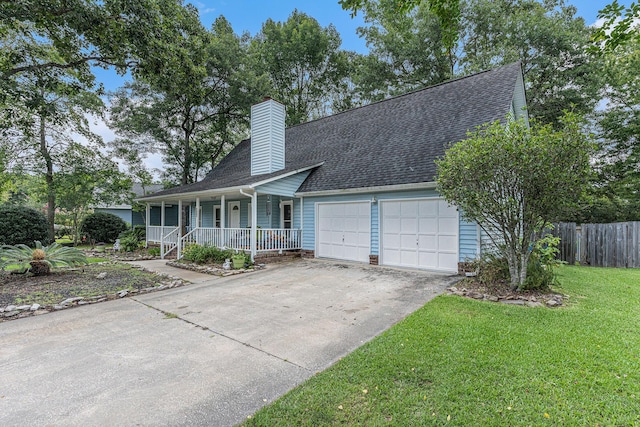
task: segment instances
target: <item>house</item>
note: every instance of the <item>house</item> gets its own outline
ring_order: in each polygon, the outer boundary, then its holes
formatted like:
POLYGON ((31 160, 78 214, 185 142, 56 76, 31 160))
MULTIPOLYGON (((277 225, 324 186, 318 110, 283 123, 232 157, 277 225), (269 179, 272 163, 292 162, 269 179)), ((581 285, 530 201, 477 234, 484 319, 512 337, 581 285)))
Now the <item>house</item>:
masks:
MULTIPOLYGON (((132 205, 128 204, 118 204, 116 205, 100 205, 94 208, 94 212, 110 213, 119 217, 132 226, 141 225, 145 225, 145 217, 143 212, 138 211, 134 211, 132 205)), ((139 183, 133 183, 131 191, 136 197, 141 197, 147 194, 155 193, 163 189, 162 184, 152 184, 144 186, 139 183)), ((173 227, 177 226, 177 208, 170 205, 165 207, 166 211, 166 218, 167 226, 173 225, 173 227)), ((151 215, 152 219, 156 218, 160 218, 160 206, 153 206, 151 209, 151 215)))
POLYGON ((243 141, 201 181, 138 198, 147 204, 148 240, 161 243, 163 254, 176 249, 179 258, 184 245, 195 242, 248 251, 254 256, 262 252, 300 250, 307 256, 453 272, 458 271, 458 263, 479 256, 481 243, 480 228, 474 223, 464 221, 457 210, 438 195, 435 187, 436 159, 443 156, 448 145, 465 138, 467 132, 484 123, 511 117, 526 119, 524 85, 520 63, 513 64, 468 76, 285 129, 283 105, 269 98, 251 108, 251 138, 243 141), (164 216, 155 222, 150 217, 150 205, 189 207, 191 228, 183 236, 184 220, 178 217, 178 227, 168 227, 164 216))

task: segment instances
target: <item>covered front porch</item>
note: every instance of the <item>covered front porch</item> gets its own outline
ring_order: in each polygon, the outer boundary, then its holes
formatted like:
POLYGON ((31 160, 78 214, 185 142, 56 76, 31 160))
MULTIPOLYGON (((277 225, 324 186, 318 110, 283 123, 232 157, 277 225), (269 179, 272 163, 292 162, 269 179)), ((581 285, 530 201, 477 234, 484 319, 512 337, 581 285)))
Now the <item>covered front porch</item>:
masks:
POLYGON ((208 191, 197 194, 177 194, 165 197, 157 201, 146 201, 146 243, 159 245, 162 259, 173 253, 178 259, 182 258, 184 250, 187 246, 193 244, 208 245, 250 253, 253 260, 259 252, 265 252, 297 250, 302 248, 302 200, 291 195, 261 194, 255 189, 236 188, 221 192, 208 191), (177 224, 168 225, 168 213, 177 205, 177 224), (159 206, 160 215, 152 215, 152 206, 159 206))

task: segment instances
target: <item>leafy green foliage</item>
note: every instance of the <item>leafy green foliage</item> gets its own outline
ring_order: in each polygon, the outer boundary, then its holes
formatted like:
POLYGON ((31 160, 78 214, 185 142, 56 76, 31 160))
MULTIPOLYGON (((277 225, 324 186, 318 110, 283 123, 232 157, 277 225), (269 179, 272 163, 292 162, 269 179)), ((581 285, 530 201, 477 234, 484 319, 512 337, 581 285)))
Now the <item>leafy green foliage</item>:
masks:
POLYGON ((148 254, 152 256, 160 256, 161 253, 160 248, 154 247, 148 249, 148 254))
POLYGON ((0 249, 0 269, 4 269, 7 265, 17 264, 20 270, 24 272, 30 268, 30 263, 36 261, 43 263, 50 268, 66 266, 86 265, 87 261, 86 257, 82 251, 76 248, 63 246, 55 242, 48 246, 43 246, 40 241, 35 241, 35 249, 23 244, 13 245, 3 245, 0 249))
POLYGON ((364 19, 367 25, 358 29, 359 35, 365 38, 371 53, 359 61, 353 77, 359 96, 366 100, 373 101, 381 100, 390 95, 397 95, 413 90, 440 83, 452 77, 454 72, 453 67, 454 57, 448 54, 444 44, 442 30, 439 19, 432 13, 425 2, 419 6, 402 13, 397 13, 395 1, 368 2, 364 7, 364 19))
POLYGON ((431 8, 430 2, 399 2, 412 5, 399 13, 397 0, 359 1, 363 5, 365 25, 357 30, 365 38, 371 53, 363 60, 353 78, 361 98, 375 100, 442 82, 450 78, 486 70, 521 60, 525 80, 529 114, 543 124, 551 123, 561 126, 559 121, 565 109, 584 115, 592 113, 598 100, 603 82, 600 70, 600 58, 589 55, 586 51, 592 31, 581 18, 575 16, 576 8, 561 0, 542 1, 534 0, 461 0, 459 6, 460 16, 455 30, 460 33, 453 46, 448 46, 447 28, 438 17, 438 13, 431 8))
POLYGON ((640 3, 633 2, 627 7, 619 4, 618 0, 614 1, 599 11, 598 18, 604 20, 593 36, 595 51, 601 51, 605 53, 614 53, 618 48, 630 43, 640 43, 640 32, 638 28, 637 20, 640 16, 640 3))
POLYGON ((232 250, 224 250, 214 246, 194 244, 186 248, 183 253, 186 260, 200 264, 205 263, 222 263, 227 259, 231 259, 235 252, 232 250))
POLYGON ((457 205, 464 217, 478 223, 488 235, 501 255, 508 260, 512 288, 521 288, 526 282, 526 270, 533 246, 540 237, 545 226, 562 214, 564 207, 578 201, 587 184, 591 172, 590 159, 592 144, 581 129, 581 123, 575 115, 567 114, 562 121, 564 128, 560 131, 553 130, 550 125, 529 127, 522 121, 495 122, 483 126, 469 134, 469 138, 453 145, 446 153, 444 159, 437 161, 438 171, 437 183, 439 192, 450 203, 457 205))
POLYGON ((0 224, 3 224, 0 228, 0 244, 11 245, 24 244, 33 246, 35 241, 48 241, 48 236, 47 219, 42 213, 30 208, 14 206, 8 206, 4 207, 0 207, 0 224))
POLYGON ((353 17, 360 9, 368 11, 379 3, 386 3, 385 7, 390 13, 398 16, 406 14, 419 7, 424 7, 438 19, 438 23, 441 28, 443 51, 450 53, 454 50, 459 37, 459 24, 461 17, 461 0, 395 0, 384 2, 377 2, 374 0, 338 0, 343 9, 352 11, 353 17))
POLYGON ((133 252, 139 249, 142 245, 145 239, 146 231, 144 227, 137 226, 132 229, 128 230, 124 232, 119 235, 120 246, 120 250, 127 252, 133 252))
MULTIPOLYGON (((115 129, 119 137, 113 144, 119 154, 129 159, 128 163, 135 166, 133 159, 141 154, 163 152, 163 160, 170 166, 165 172, 165 177, 182 184, 192 183, 199 179, 236 145, 247 128, 250 105, 256 102, 264 93, 265 81, 254 74, 249 66, 246 43, 234 33, 228 21, 221 17, 214 22, 210 31, 205 30, 197 19, 190 21, 184 38, 177 39, 158 74, 134 80, 118 90, 111 98, 110 126, 115 129)), ((136 166, 136 175, 142 171, 136 166)))
POLYGON ((121 233, 128 228, 126 223, 122 219, 115 215, 108 213, 98 212, 88 215, 84 220, 81 227, 81 232, 94 244, 98 242, 113 243, 121 233))
POLYGON ((264 23, 260 32, 251 43, 251 52, 257 62, 254 66, 268 75, 271 86, 271 96, 286 106, 286 126, 302 123, 310 119, 327 115, 327 104, 334 111, 341 108, 341 95, 348 90, 349 62, 349 55, 339 49, 341 42, 340 37, 333 24, 323 29, 315 19, 295 9, 286 22, 275 22, 269 19, 264 23))

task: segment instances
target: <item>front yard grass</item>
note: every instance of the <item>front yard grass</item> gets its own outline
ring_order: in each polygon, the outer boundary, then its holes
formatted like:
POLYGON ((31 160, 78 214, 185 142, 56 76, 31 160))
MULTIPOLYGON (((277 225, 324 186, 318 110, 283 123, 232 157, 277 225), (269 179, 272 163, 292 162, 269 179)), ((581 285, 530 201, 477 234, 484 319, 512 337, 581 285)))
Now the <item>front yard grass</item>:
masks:
POLYGON ((567 307, 556 309, 520 307, 473 300, 450 295, 440 296, 394 327, 248 419, 247 426, 388 425, 408 426, 425 425, 487 426, 564 425, 640 425, 640 270, 578 267, 561 267, 559 271, 562 292, 571 296, 567 307))

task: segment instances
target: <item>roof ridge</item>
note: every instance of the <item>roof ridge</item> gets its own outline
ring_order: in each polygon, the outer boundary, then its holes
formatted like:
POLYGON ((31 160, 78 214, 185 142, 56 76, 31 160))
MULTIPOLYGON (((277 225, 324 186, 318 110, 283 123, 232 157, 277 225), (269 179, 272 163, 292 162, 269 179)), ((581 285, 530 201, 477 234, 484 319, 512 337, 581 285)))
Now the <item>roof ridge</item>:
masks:
MULTIPOLYGON (((412 90, 408 92, 373 102, 368 104, 355 107, 329 115, 287 127, 284 129, 286 130, 338 116, 347 113, 367 107, 389 101, 394 100, 438 87, 457 82, 469 78, 474 77, 501 69, 510 66, 522 63, 519 60, 514 62, 497 67, 458 77, 428 86, 423 88, 412 90)), ((251 137, 244 139, 249 141, 251 137)))

